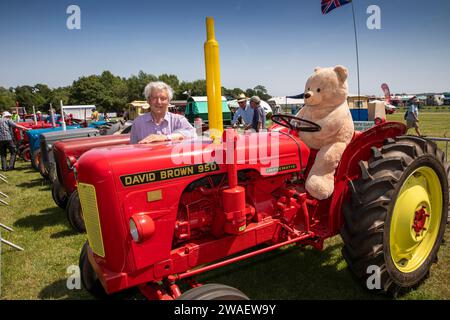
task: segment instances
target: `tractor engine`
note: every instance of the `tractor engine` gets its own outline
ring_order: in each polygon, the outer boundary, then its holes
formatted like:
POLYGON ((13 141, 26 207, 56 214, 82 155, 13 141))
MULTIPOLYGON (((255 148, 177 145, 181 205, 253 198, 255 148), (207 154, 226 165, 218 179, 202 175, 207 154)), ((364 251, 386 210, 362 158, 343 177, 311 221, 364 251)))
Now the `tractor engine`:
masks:
MULTIPOLYGON (((218 175, 204 178, 191 184, 181 198, 180 201, 174 235, 174 243, 177 244, 209 234, 216 237, 224 236, 224 234, 235 235, 245 230, 247 224, 255 216, 255 208, 246 202, 245 195, 245 190, 242 186, 237 190, 229 191, 225 188, 226 178, 225 174, 218 175)), ((241 172, 240 177, 246 180, 246 175, 241 172)))

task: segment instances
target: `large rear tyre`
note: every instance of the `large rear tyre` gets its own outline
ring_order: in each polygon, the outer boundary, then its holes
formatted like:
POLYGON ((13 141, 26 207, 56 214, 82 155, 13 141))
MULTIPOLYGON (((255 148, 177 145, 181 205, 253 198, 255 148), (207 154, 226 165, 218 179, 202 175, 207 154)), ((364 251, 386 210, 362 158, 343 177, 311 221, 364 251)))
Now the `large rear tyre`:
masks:
POLYGON ((343 255, 353 273, 370 289, 387 292, 397 295, 416 287, 428 276, 432 263, 437 260, 437 254, 444 235, 448 213, 449 191, 447 172, 448 168, 444 160, 444 153, 432 142, 419 137, 405 136, 394 139, 387 139, 381 149, 372 147, 372 155, 368 162, 360 160, 361 177, 355 181, 350 182, 350 202, 344 205, 344 225, 340 233, 344 242, 343 255))
POLYGON ((66 209, 68 198, 66 193, 64 189, 61 185, 58 180, 53 181, 52 190, 52 197, 57 206, 63 209, 66 209))
POLYGON ((79 197, 78 192, 76 189, 69 197, 68 202, 66 208, 66 212, 68 220, 73 228, 77 231, 81 233, 87 232, 86 231, 86 229, 83 216, 82 209, 79 197))
POLYGON ((235 288, 228 286, 220 284, 208 284, 193 288, 183 293, 177 300, 250 300, 247 296, 239 290, 235 288))
POLYGON ((87 250, 88 244, 87 240, 84 245, 80 254, 79 264, 81 279, 84 288, 95 297, 99 299, 104 299, 108 297, 108 296, 101 283, 90 263, 88 257, 87 250))

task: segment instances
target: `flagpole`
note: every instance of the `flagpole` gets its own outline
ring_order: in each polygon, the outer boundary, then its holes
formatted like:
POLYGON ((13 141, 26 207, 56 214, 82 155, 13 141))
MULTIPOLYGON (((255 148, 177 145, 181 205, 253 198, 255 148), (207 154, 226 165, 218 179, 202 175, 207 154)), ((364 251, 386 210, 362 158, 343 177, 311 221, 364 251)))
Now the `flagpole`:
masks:
POLYGON ((359 60, 359 56, 358 43, 356 25, 355 12, 354 8, 353 1, 351 1, 353 18, 354 30, 355 41, 356 47, 356 51, 357 69, 357 73, 358 91, 358 100, 360 100, 360 79, 359 60))

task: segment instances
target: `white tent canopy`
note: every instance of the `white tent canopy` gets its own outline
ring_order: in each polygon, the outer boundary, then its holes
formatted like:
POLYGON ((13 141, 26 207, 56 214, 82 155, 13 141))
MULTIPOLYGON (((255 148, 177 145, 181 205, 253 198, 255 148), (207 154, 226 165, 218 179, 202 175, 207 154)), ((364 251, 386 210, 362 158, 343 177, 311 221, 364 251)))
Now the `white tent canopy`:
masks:
MULTIPOLYGON (((75 119, 90 119, 91 117, 92 111, 90 110, 95 109, 96 109, 96 105, 64 105, 63 108, 64 112, 68 115, 68 114, 72 114, 75 119)), ((56 107, 57 113, 61 111, 57 109, 56 107)))
POLYGON ((269 104, 284 106, 295 105, 300 106, 304 104, 304 99, 296 99, 288 98, 285 96, 283 97, 274 97, 268 100, 269 104))

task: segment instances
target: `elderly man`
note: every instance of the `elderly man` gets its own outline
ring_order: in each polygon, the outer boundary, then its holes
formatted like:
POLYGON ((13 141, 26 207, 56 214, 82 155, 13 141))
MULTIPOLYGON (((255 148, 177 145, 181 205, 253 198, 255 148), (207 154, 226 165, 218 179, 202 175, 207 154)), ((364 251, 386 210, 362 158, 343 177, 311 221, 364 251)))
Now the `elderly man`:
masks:
POLYGON ((234 114, 232 121, 232 125, 235 126, 240 116, 245 125, 250 125, 252 121, 253 117, 253 110, 247 102, 247 97, 243 93, 238 96, 237 101, 239 105, 239 107, 234 114))
POLYGON ((11 120, 12 114, 7 111, 5 111, 1 120, 0 121, 0 147, 1 165, 3 171, 13 170, 14 168, 16 156, 16 147, 13 140, 13 136, 12 129, 17 127, 26 130, 30 129, 16 123, 11 120), (7 150, 9 150, 11 154, 9 165, 8 167, 6 159, 7 155, 7 150))
POLYGON ((266 115, 264 110, 261 105, 261 99, 257 96, 252 96, 250 100, 250 105, 254 111, 254 112, 251 124, 251 128, 255 130, 257 133, 266 128, 265 127, 266 115))
POLYGON ((171 87, 165 83, 159 81, 157 82, 151 82, 145 87, 144 94, 150 106, 150 111, 142 115, 135 119, 132 127, 130 140, 132 144, 144 144, 163 141, 178 140, 194 137, 196 131, 184 116, 168 112, 168 108, 173 95, 173 91, 171 87))

